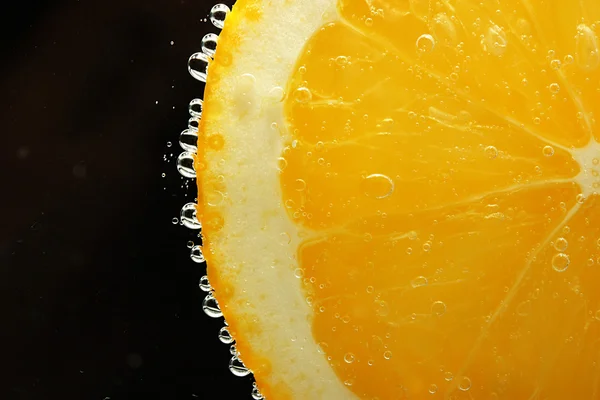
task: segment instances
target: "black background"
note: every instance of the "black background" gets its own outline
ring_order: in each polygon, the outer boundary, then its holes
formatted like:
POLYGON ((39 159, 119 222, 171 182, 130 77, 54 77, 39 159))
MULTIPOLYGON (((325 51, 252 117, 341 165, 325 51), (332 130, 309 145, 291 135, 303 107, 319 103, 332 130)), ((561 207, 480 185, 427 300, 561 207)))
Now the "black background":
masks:
POLYGON ((187 57, 199 49, 203 34, 219 31, 204 20, 215 0, 29 0, 4 3, 1 14, 0 113, 1 132, 0 159, 0 399, 175 399, 214 398, 250 399, 251 380, 236 378, 228 371, 229 349, 216 338, 223 321, 209 319, 201 310, 202 293, 197 284, 204 271, 190 260, 187 244, 194 233, 171 222, 183 204, 195 198, 194 183, 178 176, 174 163, 179 152, 178 135, 187 125, 189 100, 202 95, 203 86, 187 73, 187 57))

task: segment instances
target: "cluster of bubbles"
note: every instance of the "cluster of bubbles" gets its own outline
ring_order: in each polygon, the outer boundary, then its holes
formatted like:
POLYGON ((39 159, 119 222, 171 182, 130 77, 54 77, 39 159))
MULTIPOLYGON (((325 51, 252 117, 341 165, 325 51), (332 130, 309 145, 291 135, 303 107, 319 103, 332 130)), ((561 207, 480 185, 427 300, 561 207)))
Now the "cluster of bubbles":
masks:
MULTIPOLYGON (((185 178, 196 179, 196 173, 194 169, 194 162, 196 157, 199 123, 203 109, 203 100, 195 97, 189 104, 188 110, 190 115, 187 128, 180 133, 179 144, 182 150, 177 159, 177 170, 185 178)), ((208 33, 201 39, 201 51, 192 54, 188 60, 188 70, 191 76, 201 82, 206 83, 209 62, 216 53, 218 35, 214 33, 208 33)), ((220 330, 218 337, 221 342, 230 346, 230 352, 232 356, 229 362, 229 370, 236 376, 242 377, 250 375, 252 371, 246 367, 242 361, 226 321, 220 330)), ((206 275, 200 279, 199 287, 206 295, 202 303, 202 308, 205 314, 212 318, 223 318, 222 312, 206 275)), ((195 203, 187 203, 181 208, 179 220, 183 226, 192 230, 202 230, 202 225, 196 216, 197 211, 195 203)), ((230 9, 226 4, 217 4, 210 9, 209 18, 212 24, 218 29, 222 29, 230 9)), ((191 240, 188 244, 192 261, 198 264, 202 264, 206 262, 201 245, 195 245, 191 240)), ((253 399, 260 400, 265 399, 254 382, 251 394, 253 399)))

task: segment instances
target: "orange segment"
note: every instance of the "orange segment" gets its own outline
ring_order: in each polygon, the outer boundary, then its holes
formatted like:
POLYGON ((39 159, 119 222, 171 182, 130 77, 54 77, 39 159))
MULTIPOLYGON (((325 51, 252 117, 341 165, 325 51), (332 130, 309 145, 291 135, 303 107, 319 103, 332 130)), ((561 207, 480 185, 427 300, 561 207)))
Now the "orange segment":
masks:
POLYGON ((208 166, 199 176, 202 210, 219 213, 218 230, 205 225, 204 234, 210 246, 209 275, 247 366, 254 369, 259 386, 273 398, 450 399, 555 399, 600 397, 600 292, 594 289, 600 282, 600 143, 596 117, 600 112, 600 3, 590 0, 576 2, 525 0, 479 2, 468 0, 422 1, 346 0, 312 3, 308 0, 290 4, 282 0, 279 14, 258 0, 250 6, 262 17, 244 22, 245 1, 235 6, 211 68, 199 147, 205 146, 197 165, 208 166), (256 37, 282 46, 253 56, 236 52, 234 46, 256 37), (292 39, 288 48, 262 34, 277 17, 292 39), (322 20, 297 17, 298 10, 308 10, 322 20), (226 51, 228 64, 220 64, 219 53, 226 51), (208 199, 216 195, 222 202, 215 207, 208 199), (310 35, 297 33, 311 23, 310 35), (248 253, 254 248, 261 253, 259 259, 248 253))

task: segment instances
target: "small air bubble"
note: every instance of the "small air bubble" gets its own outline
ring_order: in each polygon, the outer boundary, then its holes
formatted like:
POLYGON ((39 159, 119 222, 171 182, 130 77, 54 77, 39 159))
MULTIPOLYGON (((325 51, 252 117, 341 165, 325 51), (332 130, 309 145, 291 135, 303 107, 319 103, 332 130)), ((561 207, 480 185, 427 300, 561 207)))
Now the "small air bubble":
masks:
POLYGON ((245 366, 239 357, 235 356, 233 356, 230 361, 229 364, 229 368, 230 372, 236 376, 241 377, 247 376, 247 375, 251 374, 251 371, 247 368, 245 366))
POLYGON ((565 238, 561 237, 557 239, 554 244, 554 248, 558 251, 562 252, 566 250, 568 246, 568 242, 565 238))
POLYGON ((230 11, 230 9, 227 5, 223 4, 217 4, 210 9, 209 17, 211 22, 216 28, 223 29, 226 18, 230 11))
POLYGON ((429 393, 434 394, 437 392, 438 388, 436 384, 431 384, 428 389, 429 393))
POLYGON ((218 36, 213 33, 207 33, 202 39, 201 44, 202 52, 211 57, 213 57, 216 51, 217 45, 218 36))
POLYGON ((440 301, 436 301, 432 304, 431 308, 432 314, 438 316, 442 316, 446 311, 446 305, 444 302, 440 301))
POLYGON ((566 254, 562 253, 558 253, 553 256, 552 261, 552 267, 555 271, 559 272, 563 272, 568 268, 570 261, 569 256, 566 254))
POLYGON ((392 355, 392 352, 390 351, 385 351, 383 354, 384 359, 388 360, 391 359, 392 355))
POLYGON ((553 147, 551 146, 545 146, 542 151, 544 156, 549 157, 553 156, 555 151, 553 147))
POLYGON ((256 384, 257 383, 253 383, 253 388, 251 394, 252 399, 255 400, 263 400, 264 398, 264 397, 259 390, 256 384))
POLYGON ((465 376, 460 379, 459 386, 458 386, 461 391, 468 391, 471 387, 472 384, 470 378, 469 378, 465 376))
POLYGON ((207 76, 207 72, 209 61, 209 57, 205 54, 201 52, 193 53, 190 57, 188 61, 188 70, 191 76, 198 80, 202 82, 206 82, 207 76))
POLYGON ((212 289, 208 280, 208 277, 205 275, 201 277, 199 283, 199 287, 202 291, 206 292, 210 292, 212 289))
POLYGON ((355 359, 355 357, 353 353, 346 353, 344 356, 344 361, 349 364, 353 363, 355 359))
POLYGON ((558 83, 553 83, 549 85, 549 89, 551 93, 556 94, 560 91, 560 87, 558 83))
POLYGON ((426 53, 430 52, 434 49, 435 45, 435 39, 429 34, 424 34, 420 36, 419 37, 416 42, 416 47, 419 53, 426 53))
POLYGON ((310 90, 308 88, 304 87, 300 87, 294 90, 293 94, 294 100, 299 103, 306 103, 310 102, 312 98, 312 94, 310 90))
POLYGON ((196 263, 201 263, 205 262, 205 258, 202 251, 202 247, 198 245, 196 245, 191 248, 190 253, 190 258, 196 263))
POLYGON ((411 281, 411 285, 413 288, 417 288, 422 286, 426 286, 428 283, 428 281, 426 277, 422 276, 418 276, 411 281))
POLYGON ((198 220, 196 216, 197 211, 196 210, 196 203, 186 203, 182 208, 180 214, 180 218, 182 223, 186 228, 193 229, 201 229, 202 225, 198 220))
POLYGON ((208 293, 204 299, 202 304, 202 308, 206 315, 212 318, 219 318, 223 316, 223 315, 220 309, 217 301, 211 293, 208 293))
POLYGON ((197 130, 189 129, 185 129, 187 130, 182 131, 179 137, 179 143, 181 148, 186 151, 193 153, 197 151, 198 134, 197 130))
POLYGON ((230 333, 227 326, 220 328, 219 334, 218 336, 220 341, 225 344, 231 344, 235 341, 234 340, 230 333))
POLYGON ((368 197, 373 197, 376 199, 384 199, 392 195, 395 187, 394 182, 391 178, 383 174, 371 174, 366 177, 361 183, 363 193, 368 197))
POLYGON ((177 170, 183 177, 192 179, 196 177, 196 173, 193 166, 194 162, 194 154, 188 151, 184 151, 178 156, 177 163, 177 170))
POLYGON ((491 159, 495 159, 498 155, 498 151, 496 147, 494 146, 487 146, 485 149, 485 153, 488 158, 491 159))
POLYGON ((444 379, 447 381, 452 381, 453 377, 453 374, 450 372, 448 371, 444 373, 444 379))
POLYGON ((193 117, 201 118, 202 112, 203 100, 198 98, 191 100, 188 107, 189 114, 193 117))

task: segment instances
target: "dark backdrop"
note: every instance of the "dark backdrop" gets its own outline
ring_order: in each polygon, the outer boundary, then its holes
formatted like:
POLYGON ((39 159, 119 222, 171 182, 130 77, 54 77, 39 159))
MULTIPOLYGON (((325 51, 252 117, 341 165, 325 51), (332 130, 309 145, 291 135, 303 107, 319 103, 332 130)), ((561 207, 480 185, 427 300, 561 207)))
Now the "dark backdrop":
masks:
POLYGON ((202 95, 203 86, 187 74, 187 57, 199 49, 203 34, 217 30, 204 20, 215 0, 29 0, 4 3, 0 18, 0 122, 2 143, 0 150, 0 399, 176 399, 212 398, 250 399, 251 382, 247 379, 236 378, 228 372, 229 348, 219 342, 216 335, 223 322, 206 318, 201 309, 202 292, 197 287, 204 270, 190 260, 186 243, 193 233, 171 222, 183 204, 195 197, 193 184, 188 191, 175 169, 178 135, 187 125, 189 100, 202 95))

